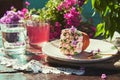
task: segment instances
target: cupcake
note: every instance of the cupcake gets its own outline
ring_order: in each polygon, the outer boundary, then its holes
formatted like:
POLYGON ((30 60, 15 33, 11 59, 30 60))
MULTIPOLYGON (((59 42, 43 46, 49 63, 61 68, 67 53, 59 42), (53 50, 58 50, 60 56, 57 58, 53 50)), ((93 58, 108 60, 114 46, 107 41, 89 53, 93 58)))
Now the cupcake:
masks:
POLYGON ((89 36, 85 33, 78 30, 74 27, 72 26, 71 28, 67 28, 62 30, 60 37, 60 49, 63 54, 67 55, 71 55, 80 54, 81 52, 82 51, 86 49, 88 47, 89 43, 89 36))

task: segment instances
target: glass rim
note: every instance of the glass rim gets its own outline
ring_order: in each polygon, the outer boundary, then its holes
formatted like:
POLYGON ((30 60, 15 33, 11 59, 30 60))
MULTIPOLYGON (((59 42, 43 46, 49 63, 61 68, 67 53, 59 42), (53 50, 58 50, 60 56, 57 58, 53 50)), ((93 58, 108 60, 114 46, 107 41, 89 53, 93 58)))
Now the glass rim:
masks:
POLYGON ((28 20, 27 20, 25 24, 27 26, 37 26, 46 25, 50 25, 50 23, 49 22, 41 21, 28 20))
POLYGON ((49 22, 45 20, 36 21, 34 20, 26 20, 26 23, 30 22, 35 23, 48 23, 49 25, 49 22))

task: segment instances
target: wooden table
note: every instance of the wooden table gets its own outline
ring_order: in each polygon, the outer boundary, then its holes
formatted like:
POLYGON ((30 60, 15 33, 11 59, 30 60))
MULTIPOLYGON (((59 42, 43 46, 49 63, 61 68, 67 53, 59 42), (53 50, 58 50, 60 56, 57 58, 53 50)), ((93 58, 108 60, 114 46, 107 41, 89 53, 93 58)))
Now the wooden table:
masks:
POLYGON ((13 73, 0 73, 0 80, 101 80, 100 75, 101 77, 101 74, 105 73, 107 76, 107 80, 120 80, 120 69, 119 71, 117 70, 118 71, 113 70, 99 69, 95 68, 97 69, 93 68, 95 69, 91 68, 87 68, 86 71, 85 75, 79 76, 75 75, 71 75, 57 74, 44 74, 40 73, 36 74, 30 73, 17 72, 13 73))

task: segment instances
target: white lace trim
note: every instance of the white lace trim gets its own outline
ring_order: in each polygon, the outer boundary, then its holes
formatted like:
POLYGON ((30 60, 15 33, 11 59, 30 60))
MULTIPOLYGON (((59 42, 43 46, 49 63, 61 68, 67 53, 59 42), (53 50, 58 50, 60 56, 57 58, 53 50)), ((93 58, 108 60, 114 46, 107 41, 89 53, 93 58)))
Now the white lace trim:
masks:
POLYGON ((70 74, 82 75, 86 72, 85 71, 84 69, 78 69, 80 70, 76 69, 69 68, 59 67, 52 67, 44 65, 38 61, 34 60, 32 60, 26 64, 23 65, 23 64, 18 63, 18 60, 16 59, 9 59, 5 57, 1 57, 0 55, 0 63, 1 65, 5 65, 6 67, 10 67, 14 69, 15 70, 29 71, 33 71, 33 73, 39 73, 40 72, 46 74, 50 73, 59 74, 61 73, 69 75, 70 74))

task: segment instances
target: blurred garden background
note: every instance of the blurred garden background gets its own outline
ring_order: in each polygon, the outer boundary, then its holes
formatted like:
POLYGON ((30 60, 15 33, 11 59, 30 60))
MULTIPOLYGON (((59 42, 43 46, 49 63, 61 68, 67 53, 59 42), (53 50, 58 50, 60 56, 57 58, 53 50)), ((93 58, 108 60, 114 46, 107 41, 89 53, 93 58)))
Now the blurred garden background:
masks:
MULTIPOLYGON (((83 20, 87 22, 89 22, 93 24, 95 26, 99 23, 101 19, 99 13, 94 13, 94 10, 92 9, 91 0, 89 0, 88 3, 82 6, 82 10, 83 20)), ((30 3, 29 9, 35 8, 36 9, 43 8, 48 1, 48 0, 27 0, 27 1, 31 2, 30 3)), ((26 0, 25 0, 24 0, 25 3, 26 0)), ((54 4, 53 3, 53 5, 54 5, 54 4)))
MULTIPOLYGON (((48 1, 49 0, 0 0, 0 9, 1 7, 0 12, 0 17, 2 17, 5 12, 10 9, 11 6, 15 6, 18 10, 23 8, 25 6, 24 3, 25 1, 29 1, 30 3, 29 9, 33 9, 32 8, 38 9, 43 8, 48 1)), ((83 20, 91 23, 95 26, 99 23, 101 19, 98 13, 94 13, 94 10, 92 9, 91 0, 89 0, 87 4, 83 5, 82 10, 83 20)))
MULTIPOLYGON (((84 26, 85 25, 88 24, 87 27, 89 26, 93 26, 97 28, 97 35, 101 35, 105 37, 103 38, 108 38, 108 37, 112 38, 114 34, 115 31, 119 33, 120 33, 120 26, 119 28, 120 22, 119 24, 120 16, 120 0, 84 0, 89 2, 87 2, 87 3, 82 6, 82 18, 83 22, 85 22, 84 26), (95 10, 97 11, 94 11, 95 10)), ((17 9, 20 10, 25 7, 24 3, 26 2, 24 1, 29 1, 30 3, 29 7, 27 8, 31 9, 33 8, 38 9, 42 9, 46 5, 48 1, 51 1, 49 0, 0 0, 0 17, 2 17, 7 10, 10 10, 10 7, 13 6, 17 9)), ((80 1, 85 1, 83 0, 82 0, 80 1)), ((89 30, 88 28, 87 30, 89 30)))

